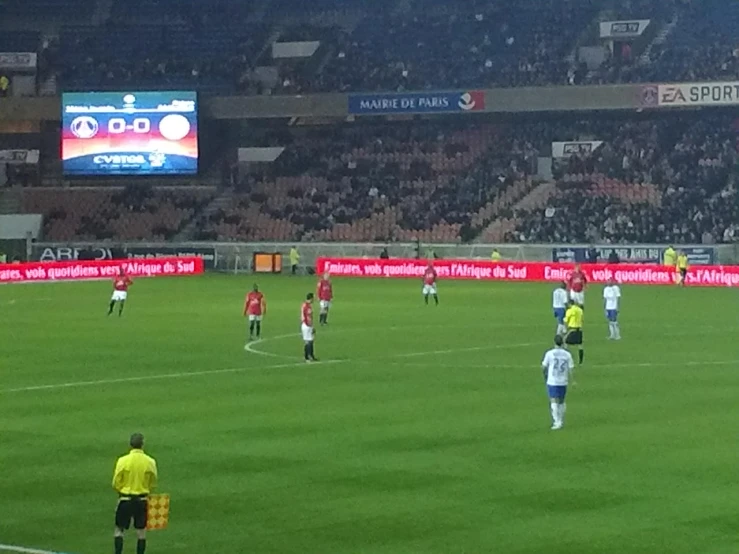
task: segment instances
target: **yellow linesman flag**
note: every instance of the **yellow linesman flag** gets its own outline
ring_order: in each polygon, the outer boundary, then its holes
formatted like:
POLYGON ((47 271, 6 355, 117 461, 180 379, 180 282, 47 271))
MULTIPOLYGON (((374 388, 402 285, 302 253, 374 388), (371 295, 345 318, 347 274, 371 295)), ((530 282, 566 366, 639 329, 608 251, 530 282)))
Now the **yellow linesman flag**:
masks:
POLYGON ((147 530, 158 530, 165 529, 168 524, 170 508, 170 494, 154 494, 148 496, 147 503, 147 530))

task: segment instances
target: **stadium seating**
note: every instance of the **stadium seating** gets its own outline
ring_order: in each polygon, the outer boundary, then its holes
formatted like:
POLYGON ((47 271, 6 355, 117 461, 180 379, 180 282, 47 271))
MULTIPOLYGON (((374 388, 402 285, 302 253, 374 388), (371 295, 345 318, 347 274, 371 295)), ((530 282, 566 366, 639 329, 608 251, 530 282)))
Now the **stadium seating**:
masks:
POLYGON ((204 92, 221 92, 235 89, 244 76, 251 68, 251 61, 265 42, 267 29, 258 25, 244 25, 237 18, 230 20, 214 19, 203 22, 196 28, 189 24, 165 25, 135 25, 118 24, 107 28, 96 28, 84 26, 66 27, 61 32, 61 58, 65 61, 61 76, 65 88, 72 90, 87 90, 91 87, 102 89, 114 89, 123 86, 152 89, 181 88, 195 88, 204 92))
POLYGON ((31 188, 23 190, 24 210, 29 213, 40 213, 44 215, 44 238, 48 240, 105 240, 109 239, 124 240, 169 240, 213 197, 213 191, 205 188, 155 189, 135 187, 117 188, 85 188, 81 189, 31 188))
MULTIPOLYGON (((359 241, 423 239, 439 242, 456 242, 491 222, 500 210, 509 205, 514 197, 523 196, 532 186, 523 162, 519 169, 511 158, 512 142, 493 125, 457 126, 426 124, 366 127, 336 132, 332 135, 325 131, 308 133, 289 146, 277 163, 272 176, 263 175, 249 184, 250 192, 234 197, 233 207, 209 216, 203 223, 200 237, 227 240, 348 240, 359 241)), ((535 152, 520 150, 521 157, 535 157, 535 152)), ((535 166, 529 158, 529 167, 535 166)))
POLYGON ((525 242, 639 242, 710 243, 732 240, 736 214, 737 196, 731 173, 738 160, 736 145, 737 135, 731 118, 724 116, 690 116, 642 122, 631 126, 625 124, 620 133, 616 134, 606 152, 597 151, 587 159, 571 162, 571 166, 598 168, 599 172, 586 170, 576 174, 564 173, 546 203, 517 212, 516 230, 508 233, 507 240, 525 242))

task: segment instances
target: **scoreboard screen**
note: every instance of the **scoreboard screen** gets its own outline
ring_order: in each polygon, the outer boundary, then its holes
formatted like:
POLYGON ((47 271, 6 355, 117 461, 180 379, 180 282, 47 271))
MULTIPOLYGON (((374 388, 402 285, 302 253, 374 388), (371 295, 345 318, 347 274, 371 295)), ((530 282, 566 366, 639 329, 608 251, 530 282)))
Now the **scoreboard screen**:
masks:
POLYGON ((66 93, 62 94, 62 142, 61 146, 63 170, 66 175, 177 175, 198 173, 197 96, 195 92, 163 91, 159 92, 110 92, 66 93))

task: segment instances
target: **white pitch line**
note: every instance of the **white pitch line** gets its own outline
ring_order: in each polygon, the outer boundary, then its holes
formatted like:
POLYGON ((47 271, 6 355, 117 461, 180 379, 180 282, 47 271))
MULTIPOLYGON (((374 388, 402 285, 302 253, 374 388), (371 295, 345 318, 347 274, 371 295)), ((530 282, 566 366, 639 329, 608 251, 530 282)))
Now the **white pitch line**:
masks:
POLYGON ((493 345, 452 349, 430 351, 401 354, 389 356, 388 358, 405 358, 418 357, 430 355, 440 355, 457 353, 472 352, 486 350, 535 346, 540 343, 520 343, 518 344, 511 344, 493 345))
POLYGON ((0 544, 0 551, 14 552, 18 553, 27 554, 63 554, 62 552, 30 548, 19 546, 14 545, 0 544))
MULTIPOLYGON (((0 394, 11 393, 86 387, 101 385, 139 382, 155 380, 177 379, 189 377, 243 372, 286 368, 306 365, 304 361, 269 366, 232 368, 186 372, 139 376, 122 378, 72 382, 32 386, 14 388, 0 390, 0 394)), ((329 360, 322 362, 316 362, 316 365, 321 364, 331 364, 344 362, 349 360, 329 360)))
POLYGON ((244 350, 252 354, 275 358, 290 359, 294 359, 294 357, 262 351, 254 349, 255 346, 264 342, 287 338, 293 338, 301 336, 297 333, 292 333, 268 338, 249 342, 244 346, 244 350))
MULTIPOLYGON (((268 366, 231 368, 162 374, 98 380, 72 382, 22 387, 0 390, 0 394, 37 391, 87 387, 103 385, 140 382, 156 380, 177 379, 199 376, 213 375, 289 368, 293 367, 304 366, 306 362, 302 361, 268 366)), ((412 356, 434 355, 468 351, 471 349, 453 349, 441 351, 437 350, 424 352, 412 353, 412 356)), ((515 345, 493 345, 485 347, 473 347, 474 350, 493 349, 512 347, 530 346, 530 343, 515 345)), ((337 359, 335 360, 319 361, 314 365, 347 363, 353 361, 349 359, 337 359)), ((408 357, 407 353, 397 356, 379 357, 373 359, 378 360, 408 357)), ((263 351, 247 350, 252 353, 265 355, 263 351)), ((275 340, 279 337, 274 337, 268 340, 275 340)), ((282 338, 295 336, 291 334, 282 338)), ((262 339, 263 343, 269 339, 262 339)))

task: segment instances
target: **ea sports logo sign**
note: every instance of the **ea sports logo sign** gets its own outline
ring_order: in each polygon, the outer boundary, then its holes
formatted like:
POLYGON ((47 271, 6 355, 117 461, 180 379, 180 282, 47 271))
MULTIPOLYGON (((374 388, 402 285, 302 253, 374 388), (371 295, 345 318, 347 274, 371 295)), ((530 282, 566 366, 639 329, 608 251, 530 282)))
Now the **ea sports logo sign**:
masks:
POLYGON ((98 133, 99 127, 97 120, 89 116, 79 116, 74 119, 71 124, 70 127, 71 132, 78 138, 83 139, 89 139, 94 137, 98 133))

